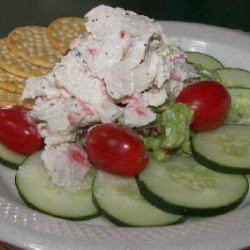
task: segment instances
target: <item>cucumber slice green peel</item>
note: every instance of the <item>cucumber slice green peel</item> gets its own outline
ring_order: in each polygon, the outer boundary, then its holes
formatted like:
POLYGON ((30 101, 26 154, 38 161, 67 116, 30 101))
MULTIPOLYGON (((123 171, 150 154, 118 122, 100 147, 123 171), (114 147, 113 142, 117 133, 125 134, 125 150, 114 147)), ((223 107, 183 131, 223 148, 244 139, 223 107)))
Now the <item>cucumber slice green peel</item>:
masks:
POLYGON ((19 166, 19 164, 16 164, 8 161, 4 159, 0 158, 0 163, 4 166, 14 170, 18 170, 19 166))
POLYGON ((154 205, 163 210, 172 213, 194 216, 204 217, 217 215, 225 213, 237 207, 243 201, 247 194, 249 188, 248 179, 242 175, 232 175, 216 172, 208 169, 200 165, 191 158, 185 157, 174 156, 169 161, 164 164, 160 164, 156 162, 151 161, 150 165, 141 173, 137 176, 137 182, 142 195, 150 202, 154 205))
POLYGON ((213 57, 207 54, 200 52, 185 51, 187 58, 186 59, 188 63, 193 64, 199 76, 204 80, 210 80, 219 81, 220 79, 216 72, 214 71, 216 70, 224 67, 222 63, 220 61, 213 57))
POLYGON ((210 55, 200 52, 194 52, 188 51, 186 52, 185 52, 187 56, 187 61, 192 64, 197 65, 198 65, 203 68, 212 71, 224 67, 222 63, 217 59, 210 55))
POLYGON ((232 174, 250 174, 250 126, 246 125, 224 125, 214 130, 195 134, 191 140, 192 149, 194 158, 201 164, 213 170, 225 173, 232 174))
POLYGON ((12 151, 7 148, 2 144, 0 144, 0 163, 1 163, 5 166, 15 170, 17 170, 20 165, 24 162, 27 156, 16 153, 12 151))
POLYGON ((227 174, 243 175, 247 175, 250 174, 250 170, 245 168, 241 168, 237 167, 238 168, 230 167, 226 165, 219 164, 213 161, 206 158, 205 157, 194 150, 193 151, 193 156, 195 160, 204 166, 212 170, 227 174))
MULTIPOLYGON (((93 202, 98 209, 99 211, 100 209, 100 215, 101 215, 114 225, 115 225, 119 227, 154 227, 152 226, 162 227, 174 225, 180 224, 182 223, 186 220, 185 216, 180 217, 179 219, 171 223, 164 223, 156 225, 134 225, 131 223, 127 223, 121 220, 120 220, 113 215, 103 210, 103 209, 98 203, 97 199, 93 196, 93 202)), ((174 212, 173 215, 175 215, 174 212)), ((178 213, 177 215, 179 215, 178 213)))
POLYGON ((143 227, 162 226, 171 225, 183 222, 184 218, 183 216, 164 212, 151 204, 141 196, 139 189, 134 178, 130 178, 117 176, 98 170, 92 185, 93 201, 100 211, 102 215, 115 225, 125 227, 143 227))
POLYGON ((220 81, 225 87, 230 88, 234 87, 241 88, 250 88, 250 72, 244 69, 238 68, 234 68, 226 67, 228 68, 223 68, 215 70, 215 73, 219 76, 220 80, 220 81))
POLYGON ((27 205, 28 206, 43 213, 56 217, 71 220, 85 220, 97 217, 97 216, 101 215, 92 202, 91 186, 94 176, 94 169, 91 169, 84 178, 81 186, 76 190, 67 190, 63 188, 55 186, 51 181, 42 163, 40 156, 41 152, 37 152, 26 159, 24 163, 19 168, 16 174, 15 183, 20 196, 27 205))

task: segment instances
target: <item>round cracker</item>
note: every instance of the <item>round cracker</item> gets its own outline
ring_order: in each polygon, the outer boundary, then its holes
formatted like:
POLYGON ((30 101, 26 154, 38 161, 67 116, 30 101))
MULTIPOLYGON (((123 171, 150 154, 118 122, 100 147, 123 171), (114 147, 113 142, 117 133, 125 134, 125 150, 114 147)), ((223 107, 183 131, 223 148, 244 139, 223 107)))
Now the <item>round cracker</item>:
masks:
POLYGON ((30 100, 22 101, 21 96, 21 94, 14 93, 4 90, 0 89, 0 105, 1 107, 10 106, 21 105, 26 107, 31 108, 33 104, 33 101, 30 100))
POLYGON ((79 17, 63 17, 57 19, 51 23, 48 27, 48 38, 52 45, 57 49, 62 52, 65 52, 69 47, 71 42, 76 38, 82 33, 86 31, 84 24, 84 19, 79 17))
POLYGON ((0 81, 17 81, 22 82, 26 79, 21 77, 20 77, 16 75, 12 74, 7 71, 2 69, 1 67, 0 69, 0 81))
POLYGON ((11 51, 23 59, 29 62, 40 66, 49 68, 53 67, 55 63, 59 61, 59 60, 62 55, 63 54, 54 48, 49 41, 47 35, 47 28, 39 26, 22 26, 24 27, 19 27, 10 32, 7 38, 7 44, 11 51))
POLYGON ((0 79, 0 89, 11 92, 16 93, 20 93, 21 95, 23 91, 25 86, 24 82, 12 81, 1 81, 0 79))
POLYGON ((47 74, 50 70, 50 69, 38 66, 28 62, 22 59, 15 54, 8 48, 6 43, 6 39, 0 39, 0 67, 8 72, 21 77, 26 78, 36 76, 41 76, 47 74))

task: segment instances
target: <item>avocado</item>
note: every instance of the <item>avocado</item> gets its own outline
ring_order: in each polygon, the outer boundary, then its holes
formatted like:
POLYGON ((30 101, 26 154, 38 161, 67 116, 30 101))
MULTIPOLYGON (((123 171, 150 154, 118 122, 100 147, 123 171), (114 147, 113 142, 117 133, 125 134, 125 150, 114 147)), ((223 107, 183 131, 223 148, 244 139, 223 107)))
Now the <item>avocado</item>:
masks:
POLYGON ((155 121, 149 126, 157 128, 158 133, 151 135, 152 134, 144 135, 143 138, 144 142, 147 148, 151 151, 153 156, 158 160, 163 160, 167 159, 173 150, 175 151, 177 150, 183 153, 191 154, 190 143, 190 135, 189 126, 192 121, 194 111, 189 108, 183 103, 176 103, 173 100, 154 110, 157 112, 157 117, 155 121))

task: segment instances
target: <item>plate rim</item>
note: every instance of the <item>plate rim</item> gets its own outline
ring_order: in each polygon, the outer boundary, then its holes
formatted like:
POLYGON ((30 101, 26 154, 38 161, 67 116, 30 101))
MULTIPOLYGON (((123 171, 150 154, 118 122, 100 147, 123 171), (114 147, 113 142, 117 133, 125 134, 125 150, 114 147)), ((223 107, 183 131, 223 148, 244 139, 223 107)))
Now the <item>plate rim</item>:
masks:
MULTIPOLYGON (((197 222, 193 222, 167 227, 145 228, 119 228, 94 225, 81 225, 81 229, 85 229, 89 232, 81 239, 72 237, 68 239, 62 235, 53 234, 45 229, 41 232, 37 227, 32 230, 29 226, 18 224, 19 220, 13 220, 15 217, 0 217, 0 232, 1 240, 19 247, 33 249, 54 249, 59 246, 61 250, 72 249, 107 249, 129 249, 141 247, 145 249, 152 249, 152 247, 157 247, 157 249, 166 249, 166 243, 170 249, 180 249, 183 240, 195 240, 184 248, 189 249, 194 249, 194 247, 198 247, 203 239, 204 249, 211 249, 211 245, 226 248, 227 245, 230 249, 242 248, 250 245, 250 239, 246 239, 244 233, 236 239, 235 237, 232 241, 226 240, 229 234, 231 236, 240 228, 237 223, 241 223, 241 228, 250 233, 250 204, 245 207, 228 213, 219 217, 214 217, 197 222), (214 243, 212 239, 214 235, 217 231, 222 231, 222 237, 216 234, 214 238, 221 242, 214 243), (148 238, 151 232, 155 234, 159 234, 158 239, 156 235, 152 241, 148 238), (177 238, 176 233, 180 233, 183 239, 178 242, 174 242, 177 238), (143 246, 136 238, 137 236, 139 240, 148 240, 143 246), (227 232, 223 229, 230 227, 232 230, 227 232), (95 240, 99 233, 101 240, 95 240), (209 235, 208 240, 204 239, 205 234, 209 235), (92 235, 90 227, 95 230, 92 235), (201 238, 197 242, 195 239, 199 236, 201 238), (216 231, 213 226, 213 225, 216 225, 216 231), (230 216, 230 220, 228 222, 228 216, 230 216), (113 238, 117 235, 117 239, 113 238), (141 237, 142 233, 145 236, 141 237), (122 246, 121 243, 126 244, 122 246), (14 233, 15 237, 12 237, 14 233)), ((188 28, 197 30, 202 29, 218 33, 222 32, 228 37, 233 37, 241 42, 243 49, 250 48, 250 36, 242 31, 211 25, 178 21, 169 21, 161 20, 160 22, 165 30, 167 25, 174 27, 188 28)), ((9 201, 3 197, 0 197, 0 214, 6 214, 7 207, 24 214, 23 218, 27 217, 30 213, 29 208, 19 207, 13 202, 9 201)), ((49 221, 59 220, 64 225, 72 225, 78 222, 70 222, 55 218, 32 211, 33 219, 38 217, 49 221)), ((226 41, 226 44, 231 44, 230 41, 226 41)), ((209 37, 209 33, 205 38, 209 37)))

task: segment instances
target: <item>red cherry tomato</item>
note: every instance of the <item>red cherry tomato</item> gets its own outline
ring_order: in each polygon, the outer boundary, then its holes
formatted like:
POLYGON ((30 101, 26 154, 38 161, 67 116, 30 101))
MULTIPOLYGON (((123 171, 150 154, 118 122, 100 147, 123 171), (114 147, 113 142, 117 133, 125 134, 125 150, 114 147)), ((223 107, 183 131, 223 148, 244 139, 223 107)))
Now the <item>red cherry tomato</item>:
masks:
POLYGON ((29 109, 19 106, 14 106, 12 107, 5 107, 0 108, 0 142, 8 148, 13 151, 21 154, 28 155, 33 153, 43 147, 44 143, 42 137, 38 133, 37 128, 37 124, 33 121, 29 115, 29 109))
POLYGON ((140 138, 135 132, 128 128, 113 124, 101 124, 91 129, 88 133, 86 139, 86 149, 89 156, 91 162, 97 167, 105 171, 122 176, 134 176, 138 173, 145 168, 148 162, 148 156, 143 142, 140 138))
POLYGON ((230 109, 231 100, 230 95, 226 89, 222 84, 212 81, 201 81, 190 85, 183 89, 175 101, 184 103, 188 106, 195 111, 193 121, 190 127, 191 130, 196 131, 205 131, 213 129, 223 124, 226 119, 230 109))

